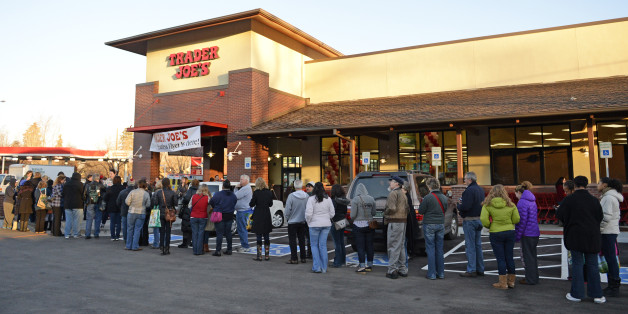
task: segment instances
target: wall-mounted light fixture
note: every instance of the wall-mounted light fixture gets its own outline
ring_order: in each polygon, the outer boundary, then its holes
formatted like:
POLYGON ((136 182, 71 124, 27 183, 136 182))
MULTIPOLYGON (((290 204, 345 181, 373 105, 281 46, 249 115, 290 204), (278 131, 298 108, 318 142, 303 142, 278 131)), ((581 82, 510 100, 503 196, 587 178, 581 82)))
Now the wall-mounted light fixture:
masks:
POLYGON ((239 146, 240 148, 241 142, 238 142, 238 144, 234 150, 234 151, 228 153, 227 156, 228 160, 231 161, 233 160, 234 154, 241 155, 242 153, 242 151, 238 151, 239 146))

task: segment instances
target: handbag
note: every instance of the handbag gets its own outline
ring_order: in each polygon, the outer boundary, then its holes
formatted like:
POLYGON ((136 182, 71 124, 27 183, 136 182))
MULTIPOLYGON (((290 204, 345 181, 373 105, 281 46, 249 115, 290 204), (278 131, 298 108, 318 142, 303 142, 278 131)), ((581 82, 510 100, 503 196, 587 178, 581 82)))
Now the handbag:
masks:
MULTIPOLYGON (((373 219, 369 221, 368 226, 371 229, 377 229, 379 225, 376 219, 373 219)), ((357 196, 359 197, 362 205, 362 208, 365 208, 363 200, 361 196, 362 195, 357 196)))
POLYGON ((349 223, 347 219, 345 218, 342 219, 334 222, 334 226, 336 230, 340 230, 347 227, 349 223))
POLYGON ((149 221, 149 225, 147 225, 151 228, 161 228, 160 213, 159 207, 157 206, 155 206, 151 211, 149 221))
POLYGON ((165 198, 165 194, 163 190, 162 191, 162 196, 164 200, 164 206, 166 207, 165 212, 165 220, 172 223, 176 221, 176 211, 173 209, 169 209, 167 205, 167 202, 165 198))
POLYGON ((210 222, 214 223, 218 223, 222 221, 222 212, 212 211, 210 219, 210 222))

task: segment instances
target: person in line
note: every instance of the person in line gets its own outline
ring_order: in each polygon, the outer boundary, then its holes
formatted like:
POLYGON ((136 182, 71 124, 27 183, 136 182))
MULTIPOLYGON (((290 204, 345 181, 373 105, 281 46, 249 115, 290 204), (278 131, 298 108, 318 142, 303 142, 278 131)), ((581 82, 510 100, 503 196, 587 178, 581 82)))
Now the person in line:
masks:
POLYGON ((29 170, 28 170, 24 176, 20 181, 19 186, 23 186, 26 181, 31 181, 31 180, 33 177, 33 171, 29 170))
POLYGON ((557 181, 555 182, 556 196, 556 203, 558 204, 562 202, 562 201, 567 195, 563 185, 566 181, 565 177, 559 177, 557 181))
POLYGON ((239 186, 235 194, 237 198, 237 202, 235 207, 236 211, 236 224, 241 246, 238 248, 238 252, 250 252, 250 246, 248 241, 248 237, 247 224, 248 224, 247 213, 250 208, 249 204, 251 201, 253 194, 252 190, 250 186, 250 177, 244 173, 240 178, 239 186))
POLYGON ((14 216, 13 211, 15 203, 16 189, 16 178, 11 178, 5 192, 5 197, 3 203, 4 217, 4 221, 3 228, 9 230, 13 228, 13 224, 14 216))
POLYGON ((493 287, 500 289, 514 288, 516 275, 515 272, 514 255, 515 231, 515 224, 519 223, 520 219, 519 213, 516 207, 509 198, 508 193, 503 185, 498 184, 493 187, 483 202, 481 214, 481 221, 484 227, 489 228, 490 233, 489 238, 498 266, 499 282, 493 284, 493 287))
POLYGON ((155 201, 156 200, 160 210, 160 220, 161 224, 160 233, 160 246, 162 249, 161 255, 170 255, 170 246, 172 222, 166 221, 166 210, 169 209, 171 210, 176 208, 176 205, 178 201, 176 193, 172 190, 170 180, 167 178, 163 178, 161 182, 162 184, 162 189, 155 193, 155 201))
MULTIPOLYGON (((312 251, 311 247, 309 229, 309 225, 307 231, 306 236, 306 258, 308 259, 312 259, 312 251)), ((306 191, 305 191, 308 195, 308 197, 313 195, 313 193, 315 182, 311 181, 307 183, 305 187, 306 191)))
POLYGON ((17 198, 18 208, 17 212, 19 215, 19 231, 24 232, 28 231, 28 227, 29 217, 32 213, 32 210, 34 201, 33 196, 33 192, 34 188, 31 180, 26 180, 19 190, 17 198))
POLYGON ((305 242, 306 233, 308 233, 308 228, 305 219, 305 211, 309 195, 302 190, 303 186, 302 180, 294 180, 293 183, 295 191, 290 193, 286 201, 285 212, 285 218, 288 223, 288 234, 291 253, 291 257, 287 264, 298 264, 297 243, 298 242, 300 253, 301 263, 307 263, 306 255, 305 242))
MULTIPOLYGON (((406 230, 404 246, 406 253, 406 268, 408 268, 410 256, 417 253, 418 249, 415 246, 415 239, 418 239, 420 230, 419 227, 416 212, 414 209, 411 193, 411 187, 409 182, 405 181, 401 191, 405 194, 408 201, 408 212, 406 226, 406 230)), ((425 196, 427 192, 428 192, 426 187, 425 196)), ((420 188, 418 192, 422 192, 420 188)))
MULTIPOLYGON (((192 184, 194 187, 194 181, 196 181, 198 189, 194 189, 196 192, 191 198, 188 206, 191 210, 190 215, 190 220, 192 232, 192 238, 193 254, 198 256, 205 254, 203 244, 204 230, 208 220, 208 206, 211 196, 207 185, 198 186, 198 180, 194 180, 193 179, 192 184)), ((193 190, 191 187, 186 193, 188 193, 193 190)))
POLYGON ((432 280, 437 279, 444 279, 444 254, 443 250, 444 234, 444 212, 447 207, 447 197, 441 192, 439 181, 435 178, 430 178, 425 182, 430 191, 423 199, 419 207, 419 214, 423 215, 423 229, 425 242, 425 246, 428 259, 428 269, 426 278, 432 280))
POLYGON ((100 187, 96 181, 92 179, 92 181, 86 184, 84 197, 85 197, 87 205, 86 210, 86 217, 85 238, 86 240, 91 239, 92 231, 92 226, 94 226, 94 237, 99 239, 99 230, 97 231, 95 230, 100 228, 100 221, 93 222, 97 212, 96 206, 100 200, 100 187))
POLYGON ((594 303, 602 303, 606 302, 601 286, 598 262, 598 254, 601 250, 601 235, 600 226, 604 215, 602 207, 599 201, 587 191, 588 177, 578 176, 573 179, 575 186, 574 192, 565 198, 558 212, 558 219, 563 222, 564 246, 570 251, 572 259, 572 271, 571 291, 565 295, 569 301, 580 302, 585 295, 584 286, 584 271, 583 264, 586 263, 587 271, 587 296, 594 298, 594 303))
POLYGON ((128 221, 129 207, 126 203, 126 200, 129 194, 134 190, 136 186, 135 181, 132 179, 125 184, 127 184, 124 190, 121 191, 116 199, 116 205, 120 208, 121 226, 121 231, 123 235, 123 239, 126 245, 128 241, 128 236, 127 238, 128 230, 128 221))
POLYGON ((107 188, 103 200, 106 205, 106 210, 109 216, 110 220, 110 229, 111 241, 120 241, 121 225, 121 210, 117 203, 117 199, 122 190, 124 190, 120 176, 114 176, 112 181, 112 185, 107 188))
POLYGON ((351 202, 346 198, 346 194, 341 185, 337 184, 332 186, 331 193, 331 199, 336 213, 332 219, 332 226, 330 230, 334 243, 335 248, 334 259, 332 267, 337 268, 346 265, 346 253, 344 237, 345 228, 337 229, 335 223, 346 218, 347 212, 347 206, 351 202))
POLYGON ((235 205, 237 202, 237 198, 231 190, 231 184, 229 180, 224 180, 222 184, 222 190, 214 194, 210 201, 210 205, 213 207, 213 211, 222 213, 222 220, 215 223, 216 235, 216 249, 212 256, 222 256, 222 245, 223 235, 225 236, 227 243, 227 248, 224 253, 227 255, 232 255, 232 236, 231 229, 234 218, 235 205))
POLYGON ((520 243, 525 271, 525 279, 521 279, 518 283, 526 285, 535 285, 539 283, 539 277, 537 255, 537 246, 539 241, 540 233, 538 222, 538 212, 535 195, 531 192, 532 185, 529 181, 525 181, 515 188, 515 194, 518 199, 517 208, 520 218, 520 222, 515 227, 516 236, 514 241, 520 243))
MULTIPOLYGON (((126 245, 125 249, 128 250, 137 251, 142 250, 139 246, 139 240, 141 232, 146 216, 146 208, 150 207, 150 202, 151 202, 149 193, 146 191, 147 187, 146 181, 140 180, 138 189, 132 189, 123 202, 128 206, 128 215, 127 220, 128 224, 126 233, 127 235, 126 245)), ((129 185, 134 184, 134 181, 129 181, 129 185)))
POLYGON ((45 218, 49 204, 49 195, 47 195, 47 177, 44 179, 40 180, 34 193, 34 199, 36 211, 36 221, 35 234, 45 234, 45 218))
POLYGON ((601 251, 605 258, 608 266, 607 280, 608 286, 603 290, 605 295, 611 297, 617 297, 619 294, 619 289, 621 285, 621 279, 619 275, 619 267, 616 252, 617 237, 620 232, 619 226, 620 214, 620 203, 625 200, 622 194, 623 186, 619 180, 605 177, 600 180, 597 188, 601 195, 601 204, 603 211, 603 219, 600 225, 601 233, 601 251))
MULTIPOLYGON (((158 206, 159 204, 156 198, 157 194, 161 194, 161 192, 160 192, 163 187, 161 181, 155 183, 153 187, 153 191, 151 194, 151 208, 155 207, 153 206, 158 206)), ((160 249, 160 251, 163 251, 163 247, 160 246, 160 228, 153 228, 153 243, 151 247, 153 249, 160 249)))
POLYGON ((192 197, 197 193, 199 186, 199 180, 193 179, 191 184, 188 184, 188 179, 184 177, 185 180, 182 180, 182 184, 186 184, 184 189, 182 185, 178 190, 179 195, 182 199, 181 205, 178 217, 181 219, 181 230, 183 237, 183 241, 177 248, 188 248, 192 243, 193 237, 192 233, 191 218, 191 208, 189 207, 189 203, 192 197))
POLYGON ((55 180, 52 189, 51 204, 53 211, 53 221, 52 236, 64 236, 61 232, 61 228, 62 212, 63 212, 62 205, 62 194, 65 180, 65 176, 63 174, 59 174, 55 180))
POLYGON ((317 273, 326 273, 328 261, 327 244, 328 235, 332 224, 331 219, 335 216, 335 211, 331 200, 326 193, 323 185, 320 181, 314 184, 313 195, 309 197, 306 206, 305 216, 309 229, 312 251, 313 263, 312 268, 312 272, 317 273))
POLYGON ((83 185, 81 181, 81 174, 74 172, 69 182, 65 183, 62 193, 64 204, 66 221, 65 228, 65 238, 68 239, 71 235, 75 238, 80 238, 80 232, 79 217, 82 217, 83 206, 84 202, 83 195, 83 185))
POLYGON ((484 200, 484 191, 477 183, 477 175, 473 172, 467 172, 464 177, 464 181, 467 186, 461 197, 461 202, 458 206, 458 211, 463 219, 463 230, 465 238, 465 250, 467 261, 467 268, 465 273, 461 273, 460 276, 465 277, 469 277, 484 276, 484 267, 481 236, 482 224, 480 217, 482 209, 482 204, 484 200))
POLYGON ((351 208, 350 217, 353 224, 352 233, 357 251, 359 264, 356 272, 360 274, 365 274, 372 271, 374 256, 374 251, 373 240, 374 230, 369 225, 373 220, 376 213, 376 206, 374 198, 370 196, 364 184, 359 183, 356 189, 355 195, 351 202, 351 208))
POLYGON ((269 235, 272 230, 272 221, 270 212, 270 208, 273 203, 273 195, 263 178, 257 177, 255 184, 255 191, 252 196, 249 206, 253 208, 253 212, 252 216, 253 224, 251 231, 256 234, 257 244, 257 254, 254 260, 258 261, 262 261, 261 255, 262 249, 262 237, 264 241, 264 259, 269 261, 270 245, 269 235))
POLYGON ((46 196, 47 195, 48 195, 49 205, 46 210, 45 221, 44 230, 49 234, 53 233, 52 232, 53 214, 52 206, 51 208, 50 201, 50 197, 52 193, 53 180, 46 176, 47 180, 46 196))
POLYGON ((404 180, 397 176, 393 176, 390 180, 389 185, 390 192, 387 198, 386 204, 386 208, 384 212, 385 222, 388 224, 387 229, 387 243, 389 264, 386 277, 392 279, 396 279, 400 276, 407 277, 408 273, 408 269, 405 264, 406 258, 406 254, 404 246, 408 209, 408 204, 406 195, 402 192, 401 188, 404 184, 404 180))

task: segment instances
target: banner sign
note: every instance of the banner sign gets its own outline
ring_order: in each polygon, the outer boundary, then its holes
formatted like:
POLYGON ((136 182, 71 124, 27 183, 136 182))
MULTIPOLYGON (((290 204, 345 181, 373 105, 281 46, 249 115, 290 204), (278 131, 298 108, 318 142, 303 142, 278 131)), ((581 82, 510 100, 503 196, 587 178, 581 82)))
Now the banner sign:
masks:
POLYGON ((201 133, 200 126, 183 129, 164 132, 154 133, 151 141, 150 151, 155 152, 172 152, 201 147, 201 133))

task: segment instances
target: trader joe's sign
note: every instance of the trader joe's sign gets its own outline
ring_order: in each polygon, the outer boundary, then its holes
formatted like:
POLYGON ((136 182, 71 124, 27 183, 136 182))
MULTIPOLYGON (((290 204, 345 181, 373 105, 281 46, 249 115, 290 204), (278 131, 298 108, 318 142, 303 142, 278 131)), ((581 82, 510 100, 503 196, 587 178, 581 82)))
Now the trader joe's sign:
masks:
POLYGON ((172 152, 195 148, 201 147, 201 134, 200 125, 195 127, 158 133, 153 134, 150 151, 155 152, 172 152))
POLYGON ((169 55, 169 66, 178 66, 177 71, 175 75, 177 79, 204 76, 209 74, 211 62, 207 62, 210 60, 218 59, 218 46, 213 46, 200 49, 196 49, 192 51, 174 53, 169 55))

